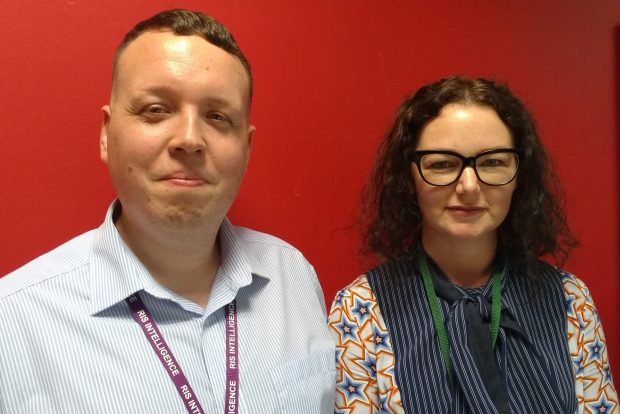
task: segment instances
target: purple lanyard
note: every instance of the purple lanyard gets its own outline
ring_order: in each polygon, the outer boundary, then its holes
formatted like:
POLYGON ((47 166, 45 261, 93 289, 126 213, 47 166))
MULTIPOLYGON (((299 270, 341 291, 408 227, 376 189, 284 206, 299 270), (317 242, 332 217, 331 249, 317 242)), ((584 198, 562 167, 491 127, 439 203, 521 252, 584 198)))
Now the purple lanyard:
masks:
MULTIPOLYGON (((205 412, 199 402, 196 395, 184 374, 180 366, 166 342, 152 316, 137 293, 126 299, 132 312, 133 318, 141 327, 146 337, 175 386, 189 413, 196 414, 204 414, 205 412)), ((239 377, 238 332, 236 302, 234 299, 226 308, 226 347, 227 351, 226 370, 225 414, 234 414, 238 413, 239 377)))

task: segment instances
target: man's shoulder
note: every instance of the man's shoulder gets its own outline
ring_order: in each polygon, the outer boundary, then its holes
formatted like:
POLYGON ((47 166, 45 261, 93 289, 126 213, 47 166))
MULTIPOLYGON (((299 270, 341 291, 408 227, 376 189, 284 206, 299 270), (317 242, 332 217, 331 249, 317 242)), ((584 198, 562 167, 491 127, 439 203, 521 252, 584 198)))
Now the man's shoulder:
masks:
POLYGON ((228 230, 234 234, 235 243, 245 254, 250 261, 252 269, 263 275, 263 269, 272 278, 284 271, 285 272, 305 272, 314 273, 314 269, 305 256, 296 248, 292 245, 276 236, 244 227, 232 226, 228 230))
POLYGON ((253 245, 269 247, 270 246, 276 249, 290 250, 297 252, 298 250, 293 246, 287 242, 273 235, 259 231, 244 227, 231 225, 232 229, 237 239, 247 245, 253 245))
POLYGON ((0 301, 9 296, 49 280, 69 273, 87 264, 90 256, 92 241, 95 230, 90 230, 66 242, 15 270, 0 279, 0 301))

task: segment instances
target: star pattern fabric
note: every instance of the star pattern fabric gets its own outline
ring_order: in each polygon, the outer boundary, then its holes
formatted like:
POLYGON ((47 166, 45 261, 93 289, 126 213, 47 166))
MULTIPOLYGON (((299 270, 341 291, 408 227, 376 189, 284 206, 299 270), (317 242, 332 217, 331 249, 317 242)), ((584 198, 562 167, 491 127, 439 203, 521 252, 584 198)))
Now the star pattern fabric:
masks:
POLYGON ((388 332, 374 295, 366 279, 362 277, 337 295, 332 308, 329 325, 336 337, 337 347, 337 362, 338 366, 336 408, 335 412, 346 414, 389 412, 394 413, 404 413, 398 389, 394 380, 394 356, 388 332), (356 331, 356 337, 344 331, 343 328, 356 331))
POLYGON ((584 282, 568 273, 563 273, 563 282, 565 294, 567 298, 567 315, 569 348, 575 374, 576 392, 579 402, 579 414, 600 413, 620 413, 620 406, 617 395, 612 379, 604 333, 600 319, 593 301, 588 289, 584 282))
MULTIPOLYGON (((375 296, 366 278, 363 274, 337 294, 330 314, 329 325, 336 339, 337 377, 336 403, 335 412, 344 414, 377 413, 405 413, 394 373, 395 359, 389 334, 375 296)), ((570 273, 562 272, 562 278, 566 302, 567 324, 567 337, 575 378, 576 395, 579 403, 577 414, 620 414, 620 405, 612 380, 604 334, 601 322, 588 289, 583 282, 570 273)))

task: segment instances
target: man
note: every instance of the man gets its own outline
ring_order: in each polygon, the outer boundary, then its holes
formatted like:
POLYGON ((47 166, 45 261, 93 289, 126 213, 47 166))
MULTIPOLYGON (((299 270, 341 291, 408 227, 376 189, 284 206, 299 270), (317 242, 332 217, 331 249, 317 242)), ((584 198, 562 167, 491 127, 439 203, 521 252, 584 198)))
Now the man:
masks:
POLYGON ((110 104, 104 106, 100 142, 101 158, 108 166, 119 199, 112 204, 102 226, 73 239, 0 280, 0 412, 90 413, 206 413, 312 413, 333 412, 334 346, 326 325, 322 292, 313 269, 298 251, 278 238, 230 225, 226 217, 246 170, 254 127, 249 122, 252 82, 250 66, 226 28, 205 14, 173 9, 141 22, 126 36, 115 56, 110 104))

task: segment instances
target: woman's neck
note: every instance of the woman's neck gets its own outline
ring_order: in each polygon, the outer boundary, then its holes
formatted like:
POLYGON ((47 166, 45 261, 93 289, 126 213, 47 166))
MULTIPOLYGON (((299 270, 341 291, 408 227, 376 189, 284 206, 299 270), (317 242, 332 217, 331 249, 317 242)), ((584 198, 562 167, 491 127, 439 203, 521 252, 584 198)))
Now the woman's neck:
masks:
POLYGON ((492 237, 481 240, 462 240, 452 241, 444 238, 436 239, 423 234, 422 243, 425 251, 446 275, 450 281, 457 285, 465 287, 478 287, 485 286, 489 281, 492 269, 492 265, 497 249, 497 241, 496 234, 492 237))

